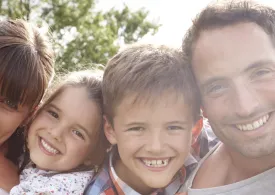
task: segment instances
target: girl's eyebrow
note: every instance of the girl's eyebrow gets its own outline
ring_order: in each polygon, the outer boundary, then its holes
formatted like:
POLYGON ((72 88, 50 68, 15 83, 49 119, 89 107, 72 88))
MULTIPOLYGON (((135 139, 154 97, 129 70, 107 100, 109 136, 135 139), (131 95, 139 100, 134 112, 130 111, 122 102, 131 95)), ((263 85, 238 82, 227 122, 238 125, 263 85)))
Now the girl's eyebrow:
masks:
POLYGON ((48 108, 53 108, 57 110, 58 112, 62 112, 60 108, 57 107, 59 106, 54 105, 56 104, 50 103, 45 107, 48 108))

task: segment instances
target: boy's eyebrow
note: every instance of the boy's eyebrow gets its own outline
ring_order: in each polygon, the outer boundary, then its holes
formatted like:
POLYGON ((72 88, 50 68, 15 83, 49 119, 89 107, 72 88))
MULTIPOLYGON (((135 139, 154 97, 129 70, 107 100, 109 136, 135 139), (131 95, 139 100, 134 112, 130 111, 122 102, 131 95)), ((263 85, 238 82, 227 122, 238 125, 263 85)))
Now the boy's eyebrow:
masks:
POLYGON ((186 125, 188 123, 185 121, 170 121, 166 123, 169 124, 175 124, 178 123, 176 124, 186 125))
POLYGON ((131 123, 126 123, 126 126, 133 126, 144 125, 146 123, 142 122, 129 122, 131 123))

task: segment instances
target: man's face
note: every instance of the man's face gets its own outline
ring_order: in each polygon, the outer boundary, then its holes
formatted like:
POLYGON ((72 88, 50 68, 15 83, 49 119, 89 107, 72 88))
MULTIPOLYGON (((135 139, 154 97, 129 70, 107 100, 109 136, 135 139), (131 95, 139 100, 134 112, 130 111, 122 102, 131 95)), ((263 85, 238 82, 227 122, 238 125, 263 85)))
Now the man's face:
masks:
POLYGON ((242 23, 212 30, 203 31, 195 45, 192 63, 195 76, 201 92, 204 112, 208 118, 213 129, 218 138, 227 145, 245 156, 255 158, 268 155, 275 152, 275 117, 274 113, 275 107, 275 50, 269 36, 257 25, 253 23, 242 23))

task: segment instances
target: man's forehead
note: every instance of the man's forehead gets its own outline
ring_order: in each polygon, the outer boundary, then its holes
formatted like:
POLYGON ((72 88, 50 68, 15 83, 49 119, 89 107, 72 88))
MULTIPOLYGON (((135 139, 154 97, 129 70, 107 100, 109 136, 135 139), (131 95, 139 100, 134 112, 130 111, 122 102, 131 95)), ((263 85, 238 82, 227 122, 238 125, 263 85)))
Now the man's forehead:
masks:
POLYGON ((194 49, 192 63, 193 68, 195 75, 199 74, 201 76, 206 74, 215 75, 219 72, 225 71, 225 68, 229 70, 233 68, 232 72, 239 72, 246 68, 245 66, 249 66, 249 65, 259 61, 273 60, 274 50, 271 42, 269 37, 260 27, 255 24, 247 23, 246 26, 242 26, 239 24, 226 28, 204 31, 199 38, 194 49), (253 31, 249 31, 249 29, 254 29, 253 31))

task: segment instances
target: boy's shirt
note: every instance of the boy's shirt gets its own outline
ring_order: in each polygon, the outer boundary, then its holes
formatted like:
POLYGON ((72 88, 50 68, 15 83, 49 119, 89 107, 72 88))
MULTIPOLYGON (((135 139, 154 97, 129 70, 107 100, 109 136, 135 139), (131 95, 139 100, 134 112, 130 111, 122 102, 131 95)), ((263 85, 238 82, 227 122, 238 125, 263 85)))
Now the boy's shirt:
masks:
MULTIPOLYGON (((218 142, 218 140, 212 131, 207 121, 201 121, 202 125, 203 123, 203 128, 193 129, 193 135, 196 139, 194 140, 192 155, 189 155, 185 162, 184 166, 179 170, 174 179, 167 187, 163 189, 159 189, 149 195, 173 195, 177 193, 179 189, 184 183, 191 173, 195 168, 199 160, 218 142)), ((104 165, 103 169, 100 172, 88 186, 85 191, 84 195, 141 195, 137 192, 120 179, 117 175, 114 169, 113 164, 113 150, 109 154, 109 158, 104 165)))

